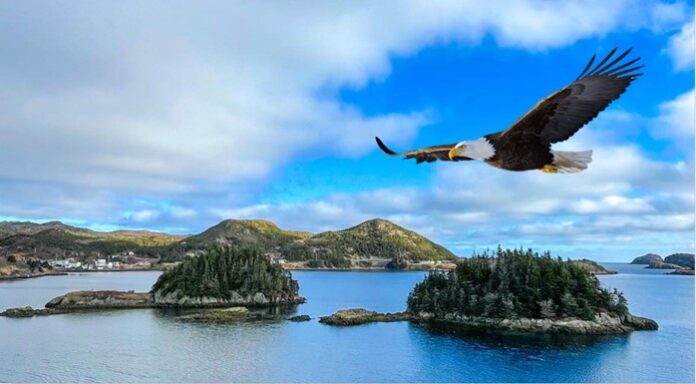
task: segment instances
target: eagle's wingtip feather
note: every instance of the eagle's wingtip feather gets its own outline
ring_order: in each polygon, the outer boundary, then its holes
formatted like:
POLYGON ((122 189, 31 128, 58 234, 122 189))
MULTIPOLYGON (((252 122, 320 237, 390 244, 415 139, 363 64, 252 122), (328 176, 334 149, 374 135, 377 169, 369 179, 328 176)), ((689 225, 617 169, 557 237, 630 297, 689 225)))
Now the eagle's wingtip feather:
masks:
POLYGON ((380 149, 385 153, 392 156, 397 155, 399 155, 398 154, 390 149, 376 136, 375 139, 380 149))

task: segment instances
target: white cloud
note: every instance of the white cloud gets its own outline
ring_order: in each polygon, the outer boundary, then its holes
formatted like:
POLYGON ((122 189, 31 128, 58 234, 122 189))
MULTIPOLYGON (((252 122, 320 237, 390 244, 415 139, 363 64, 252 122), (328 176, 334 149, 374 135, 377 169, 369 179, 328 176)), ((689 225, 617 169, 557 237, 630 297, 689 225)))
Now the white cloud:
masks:
POLYGON ((689 141, 688 146, 693 151, 692 141, 694 134, 694 89, 684 93, 671 100, 663 103, 659 105, 660 114, 652 123, 652 132, 655 137, 662 138, 671 138, 678 142, 684 142, 685 139, 689 141))
POLYGON ((370 116, 330 98, 318 97, 322 90, 363 86, 368 80, 388 75, 392 56, 411 54, 431 43, 454 41, 474 44, 489 34, 503 46, 535 50, 568 45, 580 39, 603 35, 611 31, 652 26, 656 15, 671 13, 643 11, 627 1, 499 1, 496 6, 475 1, 405 2, 396 7, 391 2, 352 3, 221 3, 173 8, 166 2, 139 3, 136 18, 131 4, 113 3, 107 6, 88 3, 33 8, 31 3, 2 4, 2 24, 11 25, 0 37, 0 49, 8 53, 0 66, 2 86, 0 110, 0 178, 62 183, 136 193, 180 193, 219 188, 234 182, 257 182, 302 151, 356 156, 372 148, 372 136, 379 135, 397 144, 408 142, 429 119, 422 111, 370 116), (36 16, 15 23, 23 12, 36 16))
MULTIPOLYGON (((339 228, 376 216, 385 216, 465 250, 477 241, 494 244, 516 233, 516 225, 541 214, 554 226, 552 215, 651 215, 682 214, 693 198, 685 180, 692 180, 693 166, 647 160, 638 148, 609 141, 595 148, 595 162, 588 171, 572 177, 505 173, 479 165, 438 166, 431 188, 392 188, 353 194, 338 194, 305 203, 260 204, 252 198, 256 188, 278 169, 298 156, 361 156, 374 148, 373 137, 378 135, 396 146, 409 143, 431 118, 430 112, 419 110, 370 115, 333 97, 340 88, 358 88, 389 75, 392 58, 411 55, 428 45, 454 43, 472 46, 489 37, 501 47, 542 51, 623 30, 669 30, 685 22, 682 3, 651 2, 639 7, 632 1, 508 1, 376 2, 225 2, 171 6, 170 2, 35 4, 28 2, 0 2, 0 24, 9 26, 0 35, 0 50, 6 53, 0 63, 0 189, 0 211, 5 215, 40 218, 73 216, 80 220, 137 223, 165 226, 215 218, 267 217, 292 228, 315 230, 339 228), (180 203, 169 209, 150 202, 162 200, 180 203)), ((694 128, 683 125, 687 101, 680 99, 663 107, 663 122, 682 134, 694 128)), ((595 143, 593 137, 607 134, 587 131, 566 145, 580 147, 595 143)), ((675 36, 674 52, 684 53, 683 31, 675 36)), ((614 111, 616 121, 632 118, 614 111)), ((576 218, 562 225, 580 225, 576 218)))
POLYGON ((193 209, 189 208, 179 207, 175 206, 170 209, 169 213, 170 213, 172 217, 179 219, 189 219, 194 217, 197 215, 197 211, 193 209))
POLYGON ((130 219, 138 223, 142 223, 151 221, 157 218, 160 214, 158 211, 147 209, 143 210, 137 211, 129 215, 129 219, 130 219))
POLYGON ((416 188, 390 188, 351 194, 337 194, 304 203, 255 206, 217 212, 218 218, 233 217, 262 217, 271 219, 285 227, 316 231, 339 229, 373 217, 383 217, 420 232, 464 255, 486 247, 523 245, 553 250, 567 256, 624 259, 641 252, 672 252, 689 250, 693 246, 694 206, 692 189, 694 178, 692 163, 662 161, 651 159, 636 146, 624 144, 606 144, 594 129, 588 127, 578 134, 576 146, 595 151, 594 160, 587 171, 570 175, 550 175, 537 172, 512 173, 498 170, 479 162, 438 164, 432 185, 416 188), (609 256, 598 252, 612 252, 609 256))
POLYGON ((669 40, 668 46, 664 51, 672 58, 676 70, 693 70, 694 66, 694 22, 684 24, 680 31, 674 34, 669 40))

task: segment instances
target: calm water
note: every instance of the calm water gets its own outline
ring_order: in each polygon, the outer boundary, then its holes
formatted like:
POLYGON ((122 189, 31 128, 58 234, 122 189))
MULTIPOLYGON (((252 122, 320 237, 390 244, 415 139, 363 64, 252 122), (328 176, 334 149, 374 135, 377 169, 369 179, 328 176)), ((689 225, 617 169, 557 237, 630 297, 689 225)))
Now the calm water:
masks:
MULTIPOLYGON (((632 313, 657 319, 661 330, 603 339, 566 339, 562 340, 465 338, 433 333, 405 322, 372 324, 347 328, 325 326, 314 321, 303 323, 282 322, 261 324, 215 325, 184 323, 165 312, 154 310, 132 310, 62 315, 28 319, 0 318, 0 381, 24 382, 49 381, 182 381, 195 382, 242 381, 357 381, 562 382, 694 382, 694 278, 687 276, 666 276, 663 270, 649 270, 625 264, 604 264, 622 273, 601 278, 604 284, 625 291, 632 313)), ((423 279, 424 273, 352 272, 294 272, 308 302, 297 309, 297 313, 308 314, 314 318, 348 307, 362 307, 383 311, 401 311, 411 286, 423 279)), ((157 272, 79 274, 0 283, 0 309, 24 305, 39 307, 54 296, 76 289, 123 289, 147 290, 158 276, 157 272)))

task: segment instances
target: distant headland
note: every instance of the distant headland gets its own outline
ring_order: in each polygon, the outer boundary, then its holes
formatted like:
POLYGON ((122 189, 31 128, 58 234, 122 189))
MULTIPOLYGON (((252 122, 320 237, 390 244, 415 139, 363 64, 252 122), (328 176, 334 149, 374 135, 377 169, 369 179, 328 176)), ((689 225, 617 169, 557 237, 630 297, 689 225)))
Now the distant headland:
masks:
POLYGON ((674 270, 668 274, 681 275, 694 275, 694 271, 695 263, 694 254, 686 253, 677 253, 669 255, 663 259, 659 254, 649 253, 642 256, 636 257, 630 264, 642 264, 648 266, 645 268, 656 269, 667 269, 674 270))

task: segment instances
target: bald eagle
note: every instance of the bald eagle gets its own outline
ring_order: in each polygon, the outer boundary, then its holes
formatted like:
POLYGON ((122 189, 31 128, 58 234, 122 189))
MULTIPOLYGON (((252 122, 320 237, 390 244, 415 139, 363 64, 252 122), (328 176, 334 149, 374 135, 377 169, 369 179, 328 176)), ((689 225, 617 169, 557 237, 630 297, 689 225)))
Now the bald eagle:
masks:
POLYGON ((623 61, 632 50, 629 49, 611 61, 616 51, 616 47, 600 62, 593 67, 596 55, 592 56, 585 68, 574 82, 544 98, 506 130, 486 135, 476 140, 434 146, 398 153, 391 150, 377 137, 375 138, 382 151, 391 156, 402 156, 406 159, 415 159, 417 163, 439 161, 481 160, 492 166, 511 171, 539 170, 548 173, 566 173, 579 172, 587 168, 592 159, 592 150, 576 152, 556 151, 551 149, 552 144, 565 141, 593 119, 613 101, 617 99, 637 77, 643 74, 635 72, 644 65, 634 65, 640 58, 623 61))

